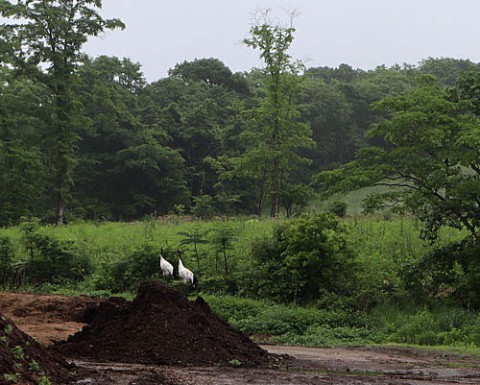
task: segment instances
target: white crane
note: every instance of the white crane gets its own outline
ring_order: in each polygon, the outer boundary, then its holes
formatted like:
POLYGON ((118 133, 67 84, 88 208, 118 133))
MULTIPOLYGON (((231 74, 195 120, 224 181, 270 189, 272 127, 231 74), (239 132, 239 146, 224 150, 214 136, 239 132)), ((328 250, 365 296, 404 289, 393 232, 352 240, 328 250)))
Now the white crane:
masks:
POLYGON ((174 269, 173 265, 164 258, 162 254, 163 254, 163 249, 161 249, 160 258, 160 267, 163 275, 167 277, 173 277, 174 269))
MULTIPOLYGON (((179 258, 178 269, 178 274, 180 279, 186 284, 192 285, 195 289, 196 288, 198 284, 198 280, 197 279, 193 272, 188 269, 184 266, 182 261, 180 257, 179 258)), ((181 254, 180 250, 179 249, 178 251, 179 257, 181 254)))

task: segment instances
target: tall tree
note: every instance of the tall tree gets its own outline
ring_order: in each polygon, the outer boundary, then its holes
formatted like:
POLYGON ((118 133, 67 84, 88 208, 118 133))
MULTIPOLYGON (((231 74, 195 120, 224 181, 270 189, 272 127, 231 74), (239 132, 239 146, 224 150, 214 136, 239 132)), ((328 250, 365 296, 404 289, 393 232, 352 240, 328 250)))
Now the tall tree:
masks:
POLYGON ((41 201, 44 197, 45 179, 45 170, 42 153, 42 134, 46 131, 39 104, 46 101, 45 87, 23 78, 12 78, 7 70, 0 73, 0 187, 0 226, 16 223, 23 216, 36 215, 40 214, 40 208, 44 209, 41 201))
POLYGON ((97 11, 102 7, 102 0, 0 0, 0 15, 11 20, 0 27, 0 44, 3 49, 2 63, 14 68, 19 73, 26 74, 46 85, 50 94, 50 101, 48 121, 49 131, 48 135, 50 144, 48 150, 51 180, 51 190, 56 210, 56 223, 61 225, 64 221, 65 207, 70 194, 73 178, 76 145, 78 140, 76 129, 80 124, 73 89, 82 46, 90 36, 95 36, 105 30, 125 26, 117 19, 103 19, 97 11))
POLYGON ((391 112, 390 118, 371 128, 369 136, 381 136, 387 145, 383 148, 374 146, 360 150, 356 160, 335 170, 320 173, 316 181, 323 190, 338 191, 356 188, 375 183, 389 186, 389 190, 371 196, 367 202, 370 208, 397 207, 410 210, 424 222, 424 236, 433 240, 442 226, 448 226, 469 231, 475 242, 480 245, 480 164, 478 154, 480 153, 478 103, 476 89, 480 88, 480 76, 476 73, 460 80, 456 90, 447 89, 438 85, 430 75, 419 80, 419 85, 405 95, 387 97, 376 103, 374 107, 391 112))
POLYGON ((149 124, 157 124, 165 130, 171 139, 170 146, 180 152, 185 161, 188 187, 192 195, 192 203, 199 202, 198 197, 209 196, 213 199, 206 198, 220 211, 229 210, 239 202, 236 195, 243 193, 244 189, 239 193, 225 178, 224 169, 229 169, 229 160, 231 156, 238 155, 240 125, 242 106, 242 99, 248 92, 248 84, 246 78, 239 74, 234 74, 223 63, 216 59, 203 59, 179 64, 169 71, 169 77, 151 84, 145 88, 145 94, 150 96, 152 102, 146 110, 146 119, 149 124))
POLYGON ((88 218, 104 217, 112 219, 132 219, 155 213, 163 214, 173 210, 175 204, 185 204, 188 197, 184 175, 184 162, 179 152, 169 147, 170 139, 164 128, 148 112, 156 103, 145 90, 145 82, 139 65, 128 60, 101 56, 93 60, 86 58, 83 65, 79 68, 79 80, 76 89, 86 117, 89 123, 82 132, 82 141, 79 145, 79 159, 75 174, 75 184, 72 207, 88 218))
POLYGON ((268 12, 262 14, 263 20, 252 27, 250 31, 251 37, 244 40, 246 45, 260 51, 260 56, 264 63, 263 76, 264 95, 259 106, 255 111, 255 118, 260 128, 254 135, 254 145, 247 154, 253 161, 249 163, 259 168, 261 189, 260 197, 268 193, 271 200, 270 216, 277 216, 281 210, 285 178, 286 174, 304 160, 298 154, 295 150, 312 142, 310 130, 306 124, 302 124, 298 120, 299 115, 296 104, 296 97, 301 79, 298 75, 303 68, 300 62, 293 61, 288 51, 292 42, 295 29, 292 25, 288 26, 273 25, 269 19, 268 12))

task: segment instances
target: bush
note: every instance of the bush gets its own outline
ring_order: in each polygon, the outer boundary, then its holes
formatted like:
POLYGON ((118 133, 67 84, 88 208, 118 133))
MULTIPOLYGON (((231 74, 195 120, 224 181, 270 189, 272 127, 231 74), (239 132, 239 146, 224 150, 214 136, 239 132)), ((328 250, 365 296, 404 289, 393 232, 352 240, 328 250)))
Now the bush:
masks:
POLYGON ((11 269, 11 264, 13 260, 14 252, 11 240, 8 236, 0 235, 0 284, 4 284, 7 283, 10 277, 11 269))
POLYGON ((464 346, 471 345, 480 346, 480 316, 473 312, 449 307, 431 308, 419 308, 418 304, 413 303, 399 308, 390 304, 384 304, 373 310, 367 317, 367 322, 372 330, 376 330, 385 336, 384 342, 424 345, 459 345, 464 346))
POLYGON ((402 272, 407 292, 413 297, 418 299, 429 298, 431 302, 443 303, 462 306, 469 309, 480 309, 480 287, 478 283, 480 279, 480 266, 478 257, 480 253, 480 247, 472 238, 467 238, 459 242, 454 242, 438 248, 425 255, 416 262, 405 264, 402 272))
POLYGON ((128 262, 125 257, 116 255, 116 256, 105 254, 100 257, 100 261, 92 278, 92 283, 95 290, 105 290, 118 293, 127 290, 128 286, 125 274, 128 266, 128 262))
POLYGON ((204 219, 213 217, 215 215, 214 202, 213 198, 209 195, 202 195, 193 198, 194 205, 192 210, 193 216, 204 219))
POLYGON ((234 323, 240 320, 250 317, 254 317, 258 314, 265 308, 266 304, 264 301, 260 301, 240 298, 232 296, 218 296, 204 295, 205 299, 211 307, 214 312, 219 316, 230 323, 234 323))
POLYGON ((272 236, 258 239, 253 243, 251 251, 252 266, 244 272, 243 280, 250 293, 282 302, 307 303, 315 302, 329 293, 345 296, 351 295, 355 286, 355 274, 354 253, 347 243, 346 238, 346 231, 344 227, 332 213, 314 213, 309 215, 305 214, 294 220, 276 227, 272 236))
POLYGON ((160 277, 159 257, 160 251, 160 247, 151 242, 147 241, 125 256, 117 256, 104 255, 93 278, 93 285, 96 290, 109 290, 113 292, 134 291, 143 280, 156 278, 160 277))
POLYGON ((365 317, 359 313, 353 313, 345 311, 319 309, 314 307, 304 307, 289 305, 280 305, 269 302, 226 296, 206 296, 205 298, 215 313, 227 321, 233 326, 247 334, 262 334, 274 336, 274 340, 283 343, 293 343, 314 346, 356 345, 363 343, 382 342, 383 334, 365 328, 365 317))
POLYGON ((274 338, 275 343, 276 342, 292 345, 297 345, 317 347, 355 346, 362 346, 372 344, 378 344, 384 342, 386 336, 376 331, 358 327, 343 326, 334 328, 327 326, 315 325, 307 329, 304 334, 300 335, 292 333, 288 333, 282 336, 274 338))
POLYGON ((238 291, 237 283, 234 279, 227 277, 211 277, 209 278, 204 278, 199 282, 199 286, 202 292, 206 294, 234 294, 238 291))
POLYGON ((345 201, 337 200, 335 200, 328 205, 327 211, 332 213, 338 217, 342 218, 346 216, 348 205, 345 201))
POLYGON ((46 282, 53 283, 58 283, 71 280, 72 281, 79 281, 83 279, 90 273, 91 267, 89 258, 81 254, 79 249, 75 240, 71 239, 64 240, 48 234, 43 233, 38 226, 38 222, 33 221, 22 224, 23 233, 23 244, 28 254, 26 261, 22 268, 25 273, 25 282, 20 283, 41 284, 46 282))

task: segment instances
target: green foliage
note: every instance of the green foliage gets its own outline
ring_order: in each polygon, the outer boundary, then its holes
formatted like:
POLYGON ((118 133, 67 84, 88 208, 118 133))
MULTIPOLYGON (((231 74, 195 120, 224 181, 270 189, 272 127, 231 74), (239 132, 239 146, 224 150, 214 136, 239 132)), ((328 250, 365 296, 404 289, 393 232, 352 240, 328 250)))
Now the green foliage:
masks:
POLYGON ((355 283, 352 278, 355 270, 353 260, 354 254, 347 244, 345 229, 332 214, 314 214, 304 215, 291 221, 286 225, 277 227, 272 237, 266 237, 258 240, 253 244, 251 253, 255 256, 257 260, 244 278, 253 292, 257 292, 261 295, 281 301, 310 302, 318 300, 325 294, 331 292, 346 294, 353 290, 355 283))
POLYGON ((300 154, 299 149, 312 147, 311 132, 308 123, 298 121, 299 113, 294 95, 298 92, 301 79, 298 75, 303 68, 302 64, 293 60, 288 53, 295 30, 291 25, 286 27, 273 24, 269 17, 268 12, 264 12, 263 19, 250 29, 250 38, 244 39, 244 43, 248 46, 258 50, 265 65, 261 77, 263 94, 260 98, 259 106, 253 109, 253 126, 250 130, 250 144, 243 155, 244 161, 242 165, 249 173, 257 179, 259 187, 259 215, 265 198, 270 199, 271 205, 270 215, 275 218, 280 212, 284 191, 290 190, 290 200, 294 196, 289 188, 293 180, 298 181, 295 177, 300 169, 310 162, 300 154))
POLYGON ((32 360, 28 365, 28 369, 33 372, 40 372, 41 370, 41 368, 39 364, 36 360, 32 360))
POLYGON ((429 298, 430 301, 457 304, 469 309, 480 309, 479 297, 480 293, 477 283, 480 276, 480 268, 478 264, 478 257, 480 250, 480 246, 469 237, 461 241, 451 243, 435 249, 418 260, 404 266, 403 272, 406 289, 414 298, 429 298))
POLYGON ((223 257, 224 269, 223 271, 226 278, 229 274, 229 266, 227 253, 233 249, 233 242, 236 238, 234 229, 230 225, 226 223, 217 223, 210 229, 210 243, 214 246, 215 250, 215 271, 217 271, 218 265, 218 254, 222 254, 223 257))
POLYGON ((7 283, 10 276, 12 264, 14 256, 14 252, 12 242, 8 236, 0 235, 0 284, 4 284, 7 283))
MULTIPOLYGON (((416 219, 394 216, 388 219, 359 217, 339 219, 330 214, 313 214, 292 220, 239 219, 211 222, 197 221, 192 223, 181 217, 158 220, 151 218, 137 223, 79 222, 60 227, 41 226, 37 221, 24 222, 21 228, 0 229, 0 235, 10 238, 13 262, 25 258, 25 249, 29 257, 40 258, 40 252, 35 241, 38 234, 60 241, 71 240, 88 257, 92 274, 77 282, 62 281, 21 288, 72 295, 78 293, 109 296, 113 291, 131 297, 142 279, 163 279, 159 270, 159 251, 162 244, 166 258, 175 264, 177 246, 185 236, 197 230, 210 240, 210 245, 201 248, 202 270, 201 289, 211 294, 201 293, 217 314, 245 332, 272 335, 280 342, 330 346, 370 343, 443 343, 480 346, 478 314, 458 307, 475 308, 476 246, 470 240, 461 241, 467 233, 443 228, 435 245, 419 238, 420 226, 416 219), (222 250, 222 239, 227 241, 229 268, 228 280, 214 271, 217 249, 222 250), (277 301, 288 302, 295 300, 294 290, 300 288, 306 297, 296 296, 297 303, 308 302, 309 306, 280 305, 277 301), (319 287, 315 298, 303 289, 307 283, 319 287), (318 264, 322 266, 316 281, 308 275, 318 264), (230 293, 262 299, 257 300, 228 296, 223 293, 230 293), (355 254, 350 255, 349 249, 355 249, 355 254), (348 263, 338 263, 343 257, 348 263), (338 282, 330 283, 333 276, 338 282)), ((0 342, 5 345, 14 329, 11 325, 5 329, 0 342)))
POLYGON ((362 346, 374 344, 380 344, 384 342, 386 336, 378 331, 360 327, 341 326, 332 328, 332 327, 320 325, 310 326, 303 334, 289 333, 282 336, 274 338, 275 342, 291 345, 311 346, 318 347, 357 346, 362 346))
POLYGON ((123 257, 118 257, 116 258, 102 258, 98 265, 95 273, 92 279, 92 283, 95 290, 109 290, 113 292, 122 292, 129 289, 129 285, 126 280, 125 274, 128 267, 128 261, 123 257))
POLYGON ((155 244, 151 242, 144 242, 131 252, 120 258, 112 258, 112 256, 104 256, 98 267, 93 279, 95 290, 110 290, 114 292, 131 291, 135 291, 141 281, 158 277, 159 273, 160 248, 155 244))
POLYGON ((169 70, 169 75, 176 78, 179 78, 187 82, 203 82, 210 86, 223 87, 229 90, 234 90, 238 92, 244 92, 248 89, 245 79, 234 75, 230 69, 217 59, 210 58, 208 59, 196 59, 192 62, 185 62, 178 64, 172 69, 169 70))
POLYGON ((7 324, 4 329, 4 333, 8 336, 9 335, 13 332, 13 326, 11 324, 7 324))
POLYGON ((48 376, 42 376, 40 379, 40 380, 38 385, 50 385, 52 384, 48 376))
POLYGON ((348 206, 347 202, 340 200, 336 200, 332 202, 331 202, 328 208, 328 211, 333 213, 334 214, 338 217, 342 218, 346 216, 348 206))
MULTIPOLYGON (((456 89, 447 89, 437 84, 431 76, 424 76, 418 80, 417 86, 405 95, 386 97, 375 104, 375 108, 390 113, 389 118, 373 126, 369 133, 370 138, 381 138, 388 146, 374 146, 360 150, 356 160, 335 170, 322 173, 316 178, 317 187, 325 191, 336 192, 373 184, 386 184, 390 187, 396 187, 369 199, 369 208, 392 207, 399 210, 412 212, 424 222, 423 236, 428 239, 435 240, 442 226, 468 230, 473 238, 480 240, 478 197, 480 189, 478 176, 480 168, 478 164, 478 116, 476 112, 476 98, 471 92, 471 82, 460 79, 456 89)), ((472 81, 479 81, 478 77, 466 75, 472 81)))
POLYGON ((434 308, 430 310, 413 305, 409 308, 397 308, 391 305, 384 305, 375 310, 369 317, 371 321, 371 326, 375 329, 383 332, 385 335, 384 341, 396 343, 402 343, 422 345, 479 346, 480 338, 480 321, 478 314, 457 308, 447 307, 434 308))
POLYGON ((93 0, 79 0, 74 5, 71 1, 46 2, 38 0, 19 0, 16 4, 3 0, 0 3, 0 13, 5 18, 9 18, 11 22, 2 24, 0 31, 4 52, 2 56, 2 64, 15 69, 19 74, 29 76, 32 80, 45 86, 48 91, 48 98, 43 101, 42 114, 47 123, 48 131, 48 140, 45 144, 44 149, 48 155, 48 166, 49 186, 56 211, 56 223, 63 224, 66 201, 70 198, 75 160, 75 152, 78 136, 76 131, 81 124, 73 88, 78 62, 81 55, 80 49, 90 36, 96 36, 106 29, 123 28, 124 24, 117 19, 104 20, 96 10, 101 7, 101 2, 93 0))
POLYGON ((229 366, 236 368, 240 367, 242 366, 242 362, 238 360, 234 359, 228 361, 229 366))
POLYGON ((238 284, 234 278, 227 277, 222 275, 223 276, 202 276, 201 283, 201 289, 202 293, 207 294, 216 294, 220 295, 224 294, 228 294, 235 295, 238 291, 238 284))
POLYGON ((178 235, 184 236, 180 241, 180 245, 193 245, 193 251, 195 255, 197 263, 197 269, 200 270, 200 256, 199 245, 205 244, 209 243, 207 239, 203 238, 205 234, 201 231, 199 227, 195 226, 190 232, 179 232, 178 235))
POLYGON ((296 306, 272 305, 263 308, 255 315, 236 320, 232 322, 234 326, 245 332, 252 333, 266 334, 277 336, 284 335, 289 333, 297 335, 301 335, 305 333, 308 328, 313 325, 322 325, 326 327, 336 328, 342 326, 352 326, 361 324, 362 317, 358 315, 349 319, 348 312, 332 310, 328 310, 312 308, 305 308, 296 306))
POLYGON ((209 195, 203 195, 192 198, 194 203, 193 207, 192 212, 195 217, 205 219, 213 217, 215 213, 214 204, 214 199, 209 195))
POLYGON ((19 373, 12 374, 10 373, 4 373, 3 376, 4 380, 10 383, 18 383, 21 377, 19 373))
POLYGON ((46 176, 42 151, 42 137, 46 127, 39 106, 45 102, 46 95, 45 87, 22 77, 14 77, 7 71, 1 70, 0 75, 1 84, 0 107, 0 184, 2 188, 0 192, 0 225, 5 226, 18 223, 22 216, 38 213, 44 209, 42 202, 46 176))
POLYGON ((267 302, 258 300, 248 299, 224 295, 204 295, 204 297, 208 303, 210 305, 217 315, 231 323, 234 323, 244 319, 255 317, 264 310, 267 305, 267 302))
POLYGON ((11 349, 13 355, 16 360, 23 360, 24 358, 24 354, 23 349, 21 346, 17 345, 11 349))
POLYGON ((206 296, 207 302, 218 315, 227 320, 230 324, 248 334, 259 334, 273 336, 276 342, 291 344, 299 344, 311 346, 324 346, 357 345, 369 343, 381 343, 385 337, 381 331, 369 330, 363 326, 367 319, 360 313, 332 309, 330 310, 308 307, 280 305, 269 302, 226 296, 216 296, 206 296))
POLYGON ((125 219, 138 218, 154 213, 167 213, 176 204, 185 204, 188 196, 184 178, 184 161, 179 153, 168 146, 168 134, 156 121, 150 121, 149 113, 152 101, 149 95, 143 92, 145 81, 139 65, 128 60, 101 56, 94 60, 86 59, 79 70, 80 80, 77 85, 77 91, 89 124, 82 133, 83 139, 79 146, 80 159, 76 170, 75 207, 77 214, 84 218, 100 218, 125 219))
POLYGON ((83 279, 90 272, 90 262, 88 258, 80 253, 77 243, 74 239, 63 240, 51 235, 42 232, 36 221, 22 223, 23 235, 23 245, 28 254, 25 268, 26 270, 23 284, 28 283, 35 284, 46 282, 61 282, 65 280, 77 281, 83 279))

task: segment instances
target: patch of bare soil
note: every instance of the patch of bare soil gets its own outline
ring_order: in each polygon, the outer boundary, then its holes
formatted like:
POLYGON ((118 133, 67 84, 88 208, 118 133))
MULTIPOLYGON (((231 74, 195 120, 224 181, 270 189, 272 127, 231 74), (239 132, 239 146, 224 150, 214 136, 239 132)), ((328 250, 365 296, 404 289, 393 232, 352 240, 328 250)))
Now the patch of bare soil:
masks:
POLYGON ((50 345, 57 341, 64 340, 78 331, 91 320, 92 315, 102 300, 96 297, 80 296, 44 295, 25 293, 20 293, 0 292, 0 313, 14 321, 17 326, 24 332, 34 337, 37 341, 46 346, 50 345))
MULTIPOLYGON (((190 366, 160 365, 149 362, 129 363, 116 356, 97 358, 69 358, 75 365, 76 380, 69 382, 64 379, 57 380, 56 384, 111 385, 246 385, 291 385, 310 384, 367 385, 371 384, 412 385, 480 384, 480 358, 468 355, 452 354, 405 348, 375 348, 321 349, 265 345, 261 347, 270 353, 280 355, 289 354, 293 359, 278 361, 273 365, 246 367, 208 366, 208 362, 190 362, 190 366)), ((145 320, 137 324, 129 323, 129 327, 119 329, 113 345, 120 349, 125 342, 138 354, 148 355, 152 353, 148 343, 148 334, 142 335, 142 328, 147 327, 153 345, 158 344, 162 335, 167 338, 167 331, 174 336, 178 333, 173 324, 184 325, 184 320, 198 334, 205 334, 215 341, 229 341, 229 334, 224 336, 224 330, 216 333, 212 325, 207 327, 210 315, 204 313, 205 305, 200 301, 186 304, 174 294, 169 294, 170 300, 151 297, 148 289, 144 296, 139 296, 135 303, 124 303, 120 300, 103 301, 97 298, 83 297, 72 297, 11 293, 0 293, 0 311, 18 325, 20 329, 46 345, 66 339, 70 335, 79 331, 90 322, 90 330, 95 329, 95 318, 101 316, 105 322, 113 322, 114 314, 121 320, 128 321, 125 311, 135 318, 134 312, 139 310, 145 320), (168 301, 179 303, 182 313, 169 325, 160 322, 157 314, 162 307, 169 309, 168 301), (137 333, 141 348, 135 348, 131 339, 137 333), (108 303, 100 312, 99 303, 108 303), (157 320, 156 329, 150 322, 157 320), (107 306, 118 306, 116 311, 107 306), (203 317, 195 315, 198 310, 203 317), (132 332, 131 336, 122 334, 132 332), (195 311, 188 307, 195 306, 195 311)), ((220 349, 219 355, 232 354, 238 349, 232 346, 231 352, 220 349)), ((0 360, 0 379, 5 371, 5 362, 0 360)), ((167 350, 171 348, 167 343, 162 347, 167 350)), ((238 359, 243 365, 249 362, 238 359)), ((201 355, 203 349, 195 350, 201 355)), ((179 354, 180 348, 172 353, 179 354)))

